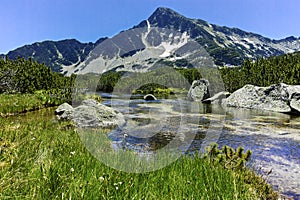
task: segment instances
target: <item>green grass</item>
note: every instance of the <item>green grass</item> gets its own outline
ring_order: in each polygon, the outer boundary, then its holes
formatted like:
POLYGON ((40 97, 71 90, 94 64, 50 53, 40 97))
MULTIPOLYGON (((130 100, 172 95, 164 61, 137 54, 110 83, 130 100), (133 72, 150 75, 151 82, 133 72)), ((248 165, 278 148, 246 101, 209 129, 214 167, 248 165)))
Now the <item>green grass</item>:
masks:
POLYGON ((43 107, 43 102, 39 99, 38 99, 36 95, 28 94, 12 94, 8 95, 4 94, 1 94, 0 97, 0 113, 3 115, 10 113, 18 113, 27 111, 32 110, 43 107))
MULTIPOLYGON (((223 165, 198 156, 184 156, 168 166, 157 171, 145 173, 128 173, 116 170, 103 164, 93 157, 83 144, 78 133, 69 122, 58 123, 52 114, 54 109, 31 112, 23 115, 4 118, 0 118, 0 199, 231 199, 275 199, 276 195, 266 183, 251 170, 238 170, 226 169, 223 165)), ((101 143, 109 146, 109 142, 101 143)), ((106 135, 104 130, 101 134, 106 135)))
POLYGON ((50 95, 39 93, 35 93, 37 94, 0 94, 0 116, 11 115, 15 114, 24 113, 30 111, 38 110, 42 108, 59 105, 64 102, 60 100, 55 98, 50 97, 50 95))
MULTIPOLYGON (((57 106, 67 101, 68 97, 62 93, 59 89, 55 90, 43 90, 37 91, 33 94, 0 94, 0 116, 6 116, 18 114, 25 113, 29 111, 33 111, 49 107, 57 106)), ((103 101, 100 96, 95 94, 91 94, 89 95, 77 95, 76 98, 77 101, 81 101, 89 98, 97 100, 99 102, 103 101)))

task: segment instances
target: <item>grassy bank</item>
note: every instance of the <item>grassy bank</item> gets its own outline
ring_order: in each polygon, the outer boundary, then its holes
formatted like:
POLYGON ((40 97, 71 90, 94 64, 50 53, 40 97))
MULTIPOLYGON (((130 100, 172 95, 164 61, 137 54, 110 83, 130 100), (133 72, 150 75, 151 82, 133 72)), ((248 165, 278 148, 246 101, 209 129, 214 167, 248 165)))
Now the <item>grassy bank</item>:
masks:
POLYGON ((0 118, 0 199, 118 199, 252 199, 271 199, 274 194, 269 186, 261 179, 256 176, 252 171, 227 169, 222 165, 205 158, 185 156, 163 169, 148 173, 140 174, 134 174, 118 171, 106 166, 93 157, 82 144, 81 140, 70 123, 60 123, 53 119, 52 111, 40 111, 7 118, 0 118))
MULTIPOLYGON (((27 93, 29 94, 0 94, 0 116, 5 117, 3 116, 8 116, 13 115, 39 110, 45 108, 52 107, 60 105, 65 102, 72 103, 71 94, 62 92, 62 90, 58 89, 51 90, 43 90, 37 91, 33 94, 27 93)), ((89 98, 97 100, 99 102, 103 101, 99 95, 89 94, 91 95, 77 95, 76 100, 80 102, 85 99, 89 99, 89 98)), ((74 99, 74 103, 76 103, 75 101, 74 99)))
POLYGON ((43 108, 55 105, 59 105, 60 102, 55 103, 50 100, 50 98, 45 98, 38 94, 0 94, 0 113, 2 116, 28 112, 29 111, 37 110, 43 108))

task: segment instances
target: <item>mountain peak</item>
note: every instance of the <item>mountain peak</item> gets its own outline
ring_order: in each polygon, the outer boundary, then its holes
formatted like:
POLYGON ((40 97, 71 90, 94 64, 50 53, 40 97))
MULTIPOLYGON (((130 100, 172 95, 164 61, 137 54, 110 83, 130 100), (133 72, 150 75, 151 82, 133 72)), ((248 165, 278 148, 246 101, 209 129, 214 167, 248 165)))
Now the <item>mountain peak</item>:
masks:
POLYGON ((180 14, 169 8, 165 7, 158 7, 154 12, 152 15, 167 15, 165 14, 171 15, 169 14, 174 15, 180 15, 180 14))
POLYGON ((175 21, 181 20, 186 18, 173 10, 169 8, 162 7, 158 7, 148 19, 148 20, 150 23, 155 25, 159 27, 164 27, 175 21))

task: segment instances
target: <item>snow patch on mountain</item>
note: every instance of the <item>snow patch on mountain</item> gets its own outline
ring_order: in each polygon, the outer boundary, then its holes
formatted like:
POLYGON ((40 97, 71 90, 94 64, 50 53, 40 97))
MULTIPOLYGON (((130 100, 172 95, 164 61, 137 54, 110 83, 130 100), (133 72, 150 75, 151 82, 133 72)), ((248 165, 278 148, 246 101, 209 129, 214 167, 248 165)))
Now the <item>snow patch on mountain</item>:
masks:
MULTIPOLYGON (((164 53, 159 56, 159 57, 164 58, 168 57, 176 50, 186 44, 187 44, 189 37, 187 33, 188 32, 184 32, 179 38, 179 36, 175 36, 174 39, 174 41, 166 41, 161 43, 161 46, 165 49, 164 53)), ((171 33, 169 36, 169 38, 173 38, 173 34, 171 33)))

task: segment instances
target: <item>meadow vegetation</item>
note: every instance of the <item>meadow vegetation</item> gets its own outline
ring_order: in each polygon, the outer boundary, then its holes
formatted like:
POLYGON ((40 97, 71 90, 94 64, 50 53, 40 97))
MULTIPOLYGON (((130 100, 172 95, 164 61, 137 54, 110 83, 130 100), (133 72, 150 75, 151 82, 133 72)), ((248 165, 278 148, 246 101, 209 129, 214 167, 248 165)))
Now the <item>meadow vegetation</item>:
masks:
MULTIPOLYGON (((116 170, 101 163, 86 149, 72 123, 68 122, 58 122, 52 114, 54 110, 49 108, 25 114, 0 119, 0 199, 252 199, 276 199, 277 195, 266 182, 243 164, 240 168, 228 167, 228 162, 235 163, 234 159, 225 158, 222 162, 216 160, 221 150, 216 150, 216 145, 212 147, 214 151, 209 150, 207 156, 189 155, 183 156, 169 166, 156 171, 145 173, 128 173, 116 170)), ((104 130, 97 134, 106 134, 104 130)))

